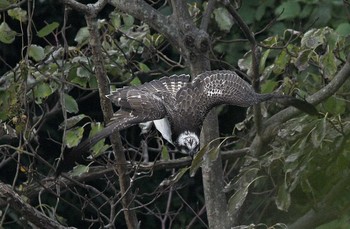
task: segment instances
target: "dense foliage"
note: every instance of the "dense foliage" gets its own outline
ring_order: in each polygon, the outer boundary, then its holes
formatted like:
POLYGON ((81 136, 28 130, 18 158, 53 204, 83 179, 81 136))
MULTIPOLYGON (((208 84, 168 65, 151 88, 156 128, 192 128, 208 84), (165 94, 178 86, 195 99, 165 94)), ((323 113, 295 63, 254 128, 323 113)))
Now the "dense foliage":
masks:
MULTIPOLYGON (((204 153, 213 160, 222 153, 225 187, 229 211, 237 227, 276 228, 345 228, 349 223, 350 154, 349 91, 348 73, 350 39, 349 6, 348 1, 330 0, 247 0, 233 1, 240 16, 254 34, 258 44, 259 58, 258 69, 260 78, 252 79, 255 54, 251 50, 251 46, 225 5, 217 2, 211 15, 208 30, 211 43, 209 53, 211 68, 236 70, 247 80, 251 80, 262 93, 273 92, 289 94, 316 104, 321 116, 311 116, 271 103, 262 104, 257 110, 220 107, 218 111, 222 138, 216 140, 221 148, 214 144, 207 144, 193 160, 174 153, 175 149, 167 144, 156 131, 142 134, 137 126, 121 132, 127 163, 126 173, 131 179, 130 189, 134 196, 132 205, 143 228, 208 228, 200 169, 204 153), (260 136, 264 144, 258 149, 253 149, 260 136), (257 113, 261 114, 261 120, 256 120, 257 113)), ((1 0, 0 5, 1 18, 0 27, 0 185, 9 184, 24 201, 52 220, 61 224, 80 228, 91 227, 126 227, 123 211, 127 208, 121 202, 123 196, 115 167, 115 158, 108 139, 93 147, 89 160, 80 162, 66 177, 55 180, 53 176, 58 160, 64 152, 78 145, 80 141, 102 129, 104 122, 99 100, 100 82, 95 78, 97 68, 91 46, 91 30, 82 13, 54 1, 33 1, 1 0)), ((166 75, 189 73, 188 64, 177 47, 155 28, 136 17, 119 10, 112 4, 104 7, 95 21, 102 47, 103 63, 112 90, 127 85, 137 85, 166 75)), ((29 226, 33 223, 30 219, 24 219, 20 210, 12 205, 0 190, 0 225, 6 228, 19 228, 29 226)), ((188 12, 193 22, 199 24, 210 3, 206 1, 187 1, 188 12)), ((163 15, 168 16, 172 13, 171 1, 145 1, 163 15)))

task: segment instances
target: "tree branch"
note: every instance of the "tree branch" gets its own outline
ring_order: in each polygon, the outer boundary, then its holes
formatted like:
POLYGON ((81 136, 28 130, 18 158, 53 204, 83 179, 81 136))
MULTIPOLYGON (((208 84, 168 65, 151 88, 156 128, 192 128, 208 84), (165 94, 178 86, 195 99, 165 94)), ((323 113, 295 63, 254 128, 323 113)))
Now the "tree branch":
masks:
POLYGON ((51 229, 60 228, 66 228, 58 223, 58 222, 52 219, 51 219, 33 207, 21 198, 18 194, 14 192, 12 187, 9 185, 0 182, 0 202, 9 203, 10 207, 19 212, 20 212, 23 217, 27 220, 35 225, 39 228, 53 228, 51 229))
POLYGON ((207 6, 207 7, 204 13, 203 14, 200 26, 200 29, 204 31, 207 31, 211 16, 211 15, 213 11, 217 0, 209 0, 207 6))
MULTIPOLYGON (((320 103, 328 98, 338 91, 341 86, 345 83, 345 81, 349 79, 350 75, 350 55, 349 55, 345 64, 344 65, 335 76, 331 82, 317 92, 305 99, 312 104, 316 105, 320 103)), ((263 127, 264 131, 263 135, 265 140, 269 139, 274 136, 280 124, 285 122, 301 113, 300 111, 293 107, 289 107, 279 112, 271 117, 263 123, 263 127)))
POLYGON ((157 31, 165 36, 172 45, 177 49, 179 44, 178 41, 178 29, 176 25, 173 20, 169 17, 164 16, 151 6, 144 1, 134 0, 110 0, 110 4, 114 6, 117 9, 129 14, 138 19, 143 21, 157 31))

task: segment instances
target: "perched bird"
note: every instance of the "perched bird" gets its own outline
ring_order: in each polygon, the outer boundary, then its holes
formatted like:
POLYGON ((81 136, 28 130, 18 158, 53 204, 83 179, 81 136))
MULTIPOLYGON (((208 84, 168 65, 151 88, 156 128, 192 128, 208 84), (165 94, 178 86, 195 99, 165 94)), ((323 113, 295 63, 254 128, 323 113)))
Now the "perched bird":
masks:
POLYGON ((249 84, 232 71, 221 70, 223 71, 211 71, 205 72, 199 75, 191 82, 188 74, 174 75, 149 82, 139 86, 130 86, 124 87, 113 92, 107 96, 114 104, 120 108, 114 115, 110 123, 99 133, 81 143, 74 149, 69 154, 65 155, 64 159, 59 165, 57 171, 58 175, 62 170, 66 161, 70 164, 99 141, 112 133, 143 122, 153 121, 164 138, 175 146, 182 153, 193 156, 199 150, 199 137, 203 122, 208 112, 214 107, 221 104, 225 104, 246 107, 271 99, 294 106, 303 111, 312 114, 318 114, 317 110, 310 104, 305 101, 297 99, 291 96, 281 95, 272 93, 268 94, 260 94, 255 92, 249 84))

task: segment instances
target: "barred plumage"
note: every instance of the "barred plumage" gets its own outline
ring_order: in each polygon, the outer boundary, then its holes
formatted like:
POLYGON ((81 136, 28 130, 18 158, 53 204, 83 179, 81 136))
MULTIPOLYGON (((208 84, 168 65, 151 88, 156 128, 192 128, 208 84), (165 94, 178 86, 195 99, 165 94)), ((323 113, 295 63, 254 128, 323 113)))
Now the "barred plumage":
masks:
MULTIPOLYGON (((64 159, 64 161, 74 160, 85 151, 100 140, 106 137, 115 131, 121 130, 142 122, 164 119, 161 123, 169 126, 160 131, 162 133, 167 132, 167 140, 172 143, 182 152, 191 155, 195 154, 199 146, 199 137, 202 125, 207 113, 214 107, 221 104, 225 104, 246 107, 271 99, 275 99, 281 102, 286 101, 291 105, 312 114, 316 114, 317 110, 310 104, 304 101, 288 96, 273 94, 257 94, 248 83, 241 79, 234 71, 223 71, 211 71, 205 72, 199 75, 190 83, 190 76, 185 74, 171 76, 152 81, 139 86, 132 86, 124 87, 113 92, 107 96, 110 100, 120 108, 115 114, 113 118, 106 128, 96 135, 80 144, 68 155, 64 159)), ((61 173, 63 161, 57 171, 61 173)))

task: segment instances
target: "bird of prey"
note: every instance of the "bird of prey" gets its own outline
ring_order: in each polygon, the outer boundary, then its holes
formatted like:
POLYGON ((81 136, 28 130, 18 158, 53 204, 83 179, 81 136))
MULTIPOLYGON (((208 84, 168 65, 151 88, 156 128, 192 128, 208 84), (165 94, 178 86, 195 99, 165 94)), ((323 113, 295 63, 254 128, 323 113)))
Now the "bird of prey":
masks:
MULTIPOLYGON (((317 110, 310 104, 305 101, 297 99, 291 96, 280 95, 272 93, 268 94, 262 94, 256 93, 248 83, 241 78, 233 71, 222 70, 220 71, 211 71, 205 72, 199 75, 191 82, 188 74, 174 75, 149 82, 139 86, 127 86, 112 92, 107 96, 114 104, 120 108, 114 115, 111 121, 101 132, 79 144, 75 149, 64 157, 63 164, 67 161, 73 161, 83 153, 87 151, 97 142, 115 132, 143 122, 153 121, 164 138, 175 146, 182 153, 193 156, 199 150, 199 137, 203 122, 208 112, 217 105, 224 104, 246 107, 275 98, 278 102, 281 98, 290 102, 288 103, 308 113, 316 114, 317 110)), ((58 171, 60 173, 62 169, 59 164, 58 171)))

